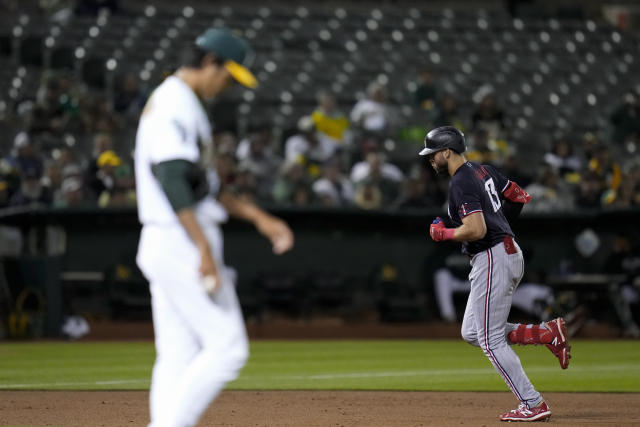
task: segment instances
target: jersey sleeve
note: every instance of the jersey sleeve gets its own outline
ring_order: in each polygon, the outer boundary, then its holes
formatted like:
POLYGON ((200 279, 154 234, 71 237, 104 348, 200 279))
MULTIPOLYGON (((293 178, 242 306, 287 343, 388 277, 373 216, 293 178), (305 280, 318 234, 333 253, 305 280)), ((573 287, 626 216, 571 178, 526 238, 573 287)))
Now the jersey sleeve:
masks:
POLYGON ((152 163, 156 164, 162 162, 180 159, 189 161, 193 163, 198 161, 200 154, 195 138, 189 138, 187 134, 186 126, 176 118, 164 120, 155 120, 149 123, 147 128, 150 147, 149 151, 152 163))
POLYGON ((461 220, 470 215, 477 212, 482 212, 482 206, 480 197, 477 191, 473 187, 471 182, 459 182, 460 185, 452 187, 450 196, 453 203, 461 220))
POLYGON ((490 165, 483 165, 484 167, 489 173, 494 180, 496 188, 501 196, 508 186, 511 181, 508 179, 499 171, 494 167, 490 165))

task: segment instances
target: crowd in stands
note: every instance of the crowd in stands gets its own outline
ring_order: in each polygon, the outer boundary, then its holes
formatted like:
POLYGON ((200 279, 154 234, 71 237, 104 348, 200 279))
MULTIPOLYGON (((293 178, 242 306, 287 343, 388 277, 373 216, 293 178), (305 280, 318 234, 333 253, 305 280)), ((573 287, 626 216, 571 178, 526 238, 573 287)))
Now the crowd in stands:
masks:
MULTIPOLYGON (((524 212, 572 211, 587 208, 632 208, 640 205, 640 106, 636 87, 628 91, 618 105, 609 105, 608 127, 583 134, 569 129, 550 140, 539 141, 546 153, 536 159, 521 154, 520 140, 511 133, 517 119, 500 103, 500 97, 489 85, 465 95, 473 99, 473 111, 459 109, 460 96, 444 91, 432 69, 424 69, 407 86, 413 89, 406 102, 420 112, 419 133, 407 131, 417 123, 406 123, 398 110, 402 107, 388 102, 388 86, 375 80, 352 105, 338 105, 335 94, 318 87, 317 105, 297 120, 296 125, 284 132, 275 132, 272 117, 256 117, 242 130, 225 128, 215 132, 215 167, 224 186, 247 198, 268 206, 317 207, 399 210, 417 208, 444 208, 446 201, 447 177, 436 176, 424 158, 419 158, 420 140, 429 129, 437 126, 452 125, 463 130, 467 138, 467 160, 495 165, 529 192, 534 199, 524 212), (394 147, 403 146, 405 155, 397 157, 394 147)), ((137 73, 126 73, 118 78, 112 92, 90 90, 71 73, 44 70, 37 93, 24 96, 10 111, 1 110, 0 120, 11 124, 8 128, 17 129, 10 152, 0 152, 0 208, 39 205, 57 208, 89 206, 134 206, 136 201, 132 159, 136 125, 149 93, 142 88, 137 73)), ((218 117, 212 113, 214 127, 218 117)))
MULTIPOLYGON (((367 96, 357 101, 349 112, 340 111, 332 93, 319 92, 317 107, 299 119, 295 128, 277 142, 272 136, 272 124, 265 118, 251 124, 243 136, 228 131, 215 134, 216 167, 224 185, 241 195, 264 204, 303 207, 311 206, 370 209, 436 208, 444 207, 447 179, 435 175, 425 160, 416 155, 414 160, 394 162, 386 148, 399 125, 397 116, 386 101, 386 87, 374 82, 367 89, 367 96)), ((124 76, 111 103, 103 96, 80 91, 68 75, 45 75, 34 101, 26 100, 16 109, 25 127, 15 137, 12 150, 0 163, 0 207, 36 205, 59 207, 135 205, 135 182, 132 171, 133 140, 114 145, 114 140, 123 128, 134 129, 146 99, 133 74, 124 76)), ((440 92, 432 73, 427 70, 418 76, 412 101, 424 111, 424 131, 433 126, 452 125, 462 128, 467 136, 468 160, 497 165, 509 177, 520 183, 534 198, 527 211, 540 212, 605 207, 627 208, 640 205, 640 163, 632 155, 640 134, 640 110, 636 94, 628 92, 619 106, 612 106, 608 132, 586 134, 581 137, 559 136, 549 143, 548 152, 540 159, 518 158, 517 141, 509 140, 508 117, 489 88, 479 88, 476 109, 469 118, 456 113, 456 98, 440 92), (531 177, 523 173, 522 162, 536 163, 537 174, 531 177)))

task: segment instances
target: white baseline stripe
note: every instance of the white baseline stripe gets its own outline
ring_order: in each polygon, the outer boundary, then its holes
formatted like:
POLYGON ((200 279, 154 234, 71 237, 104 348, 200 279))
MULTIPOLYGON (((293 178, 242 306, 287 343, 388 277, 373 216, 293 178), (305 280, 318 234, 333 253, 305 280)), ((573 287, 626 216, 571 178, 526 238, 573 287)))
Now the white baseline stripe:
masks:
MULTIPOLYGON (((405 371, 357 372, 334 373, 302 375, 241 375, 238 379, 239 381, 274 380, 296 380, 300 381, 313 380, 372 378, 399 377, 432 376, 477 375, 488 375, 496 372, 491 368, 475 368, 473 369, 440 369, 405 371)), ((135 384, 150 385, 150 377, 145 379, 111 380, 87 382, 56 382, 22 383, 11 384, 5 383, 0 383, 0 389, 33 388, 62 387, 81 387, 107 385, 120 385, 135 384)), ((587 366, 570 367, 568 373, 574 372, 617 371, 640 371, 640 366, 633 364, 602 366, 595 367, 587 366)), ((559 367, 533 367, 525 370, 528 372, 534 372, 541 373, 558 371, 559 367)))
MULTIPOLYGON (((495 370, 491 368, 475 368, 473 369, 439 369, 407 371, 357 372, 333 373, 309 375, 290 375, 254 376, 246 375, 238 379, 248 381, 259 379, 300 380, 308 380, 364 378, 399 377, 430 376, 480 375, 485 375, 494 374, 495 370)), ((619 371, 640 370, 640 366, 628 364, 626 365, 602 366, 597 367, 597 371, 619 371)), ((536 372, 541 373, 558 371, 559 367, 535 367, 526 369, 526 372, 536 372)), ((585 367, 569 367, 571 372, 594 372, 595 367, 585 367)))
POLYGON ((124 380, 111 380, 87 382, 52 382, 30 383, 4 384, 0 382, 0 389, 19 388, 35 388, 58 387, 78 387, 85 386, 108 385, 142 384, 150 384, 150 378, 146 379, 124 380))

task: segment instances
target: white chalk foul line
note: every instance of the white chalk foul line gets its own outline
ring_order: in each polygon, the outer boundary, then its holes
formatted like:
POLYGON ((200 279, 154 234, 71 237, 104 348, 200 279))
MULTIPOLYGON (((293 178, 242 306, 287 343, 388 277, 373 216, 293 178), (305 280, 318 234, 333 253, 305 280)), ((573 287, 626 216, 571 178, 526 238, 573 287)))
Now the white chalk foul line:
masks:
MULTIPOLYGON (((492 375, 496 372, 491 368, 475 368, 471 369, 433 369, 398 371, 330 373, 322 374, 294 375, 282 375, 278 374, 270 375, 241 375, 236 381, 242 382, 265 381, 281 381, 285 380, 296 381, 350 379, 385 378, 408 378, 420 376, 430 376, 435 377, 465 375, 492 375)), ((83 387, 130 385, 139 384, 146 387, 150 385, 150 378, 143 379, 113 380, 78 382, 49 382, 6 384, 0 383, 0 389, 38 388, 83 387)), ((602 366, 597 367, 597 372, 608 371, 640 371, 640 366, 633 364, 624 365, 602 366)), ((538 373, 557 372, 560 368, 556 366, 551 367, 536 367, 526 368, 525 371, 538 373)), ((588 366, 579 366, 577 367, 570 367, 567 373, 578 372, 595 372, 596 368, 588 366)))
MULTIPOLYGON (((309 375, 260 376, 260 379, 266 379, 295 380, 318 380, 372 378, 399 377, 435 376, 480 375, 491 375, 495 373, 494 368, 475 368, 471 369, 433 369, 406 371, 358 372, 333 373, 309 375)), ((639 365, 617 365, 613 366, 598 366, 597 371, 619 371, 640 370, 639 365)), ((534 372, 541 373, 558 371, 561 368, 557 367, 533 367, 524 370, 527 372, 534 372)), ((569 372, 594 372, 594 367, 579 367, 569 368, 569 372)), ((248 381, 259 379, 255 376, 242 376, 238 379, 248 381)))
POLYGON ((80 382, 50 382, 28 383, 4 384, 0 383, 0 389, 32 388, 62 387, 85 387, 89 386, 112 385, 141 384, 150 384, 150 377, 145 379, 117 380, 94 381, 80 382))

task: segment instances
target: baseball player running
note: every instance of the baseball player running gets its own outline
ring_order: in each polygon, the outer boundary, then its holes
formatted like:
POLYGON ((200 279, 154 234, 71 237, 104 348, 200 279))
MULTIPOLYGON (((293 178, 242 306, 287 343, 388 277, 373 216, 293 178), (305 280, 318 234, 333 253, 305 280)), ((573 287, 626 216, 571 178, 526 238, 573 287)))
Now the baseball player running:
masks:
POLYGON ((256 87, 257 81, 246 66, 251 54, 248 44, 225 29, 212 29, 199 36, 194 45, 185 49, 180 68, 155 89, 142 113, 136 138, 135 157, 139 217, 143 226, 138 247, 137 262, 150 284, 157 356, 153 370, 150 398, 151 427, 172 427, 195 426, 202 414, 228 381, 236 377, 248 357, 248 342, 231 272, 224 264, 222 235, 219 226, 230 214, 253 223, 272 243, 274 252, 280 255, 293 246, 293 234, 286 224, 250 203, 239 199, 221 189, 215 169, 205 170, 205 154, 212 146, 211 127, 200 100, 213 97, 229 87, 233 79, 248 87, 256 87))
POLYGON ((500 415, 501 421, 539 421, 547 419, 551 416, 550 408, 533 386, 523 370, 519 358, 508 344, 545 344, 559 360, 563 370, 569 365, 570 351, 564 321, 561 317, 539 325, 527 325, 506 323, 512 302, 512 296, 522 277, 524 270, 523 256, 505 215, 512 219, 519 214, 523 205, 530 201, 530 196, 514 182, 505 178, 493 167, 467 161, 462 154, 466 150, 464 135, 455 127, 445 126, 431 130, 425 137, 425 147, 419 154, 425 156, 437 173, 450 175, 448 214, 453 227, 447 228, 444 221, 438 216, 430 226, 430 236, 435 242, 450 240, 462 242, 462 251, 469 256, 472 269, 469 275, 471 287, 462 325, 462 336, 468 343, 480 347, 520 402, 519 408, 500 415))

